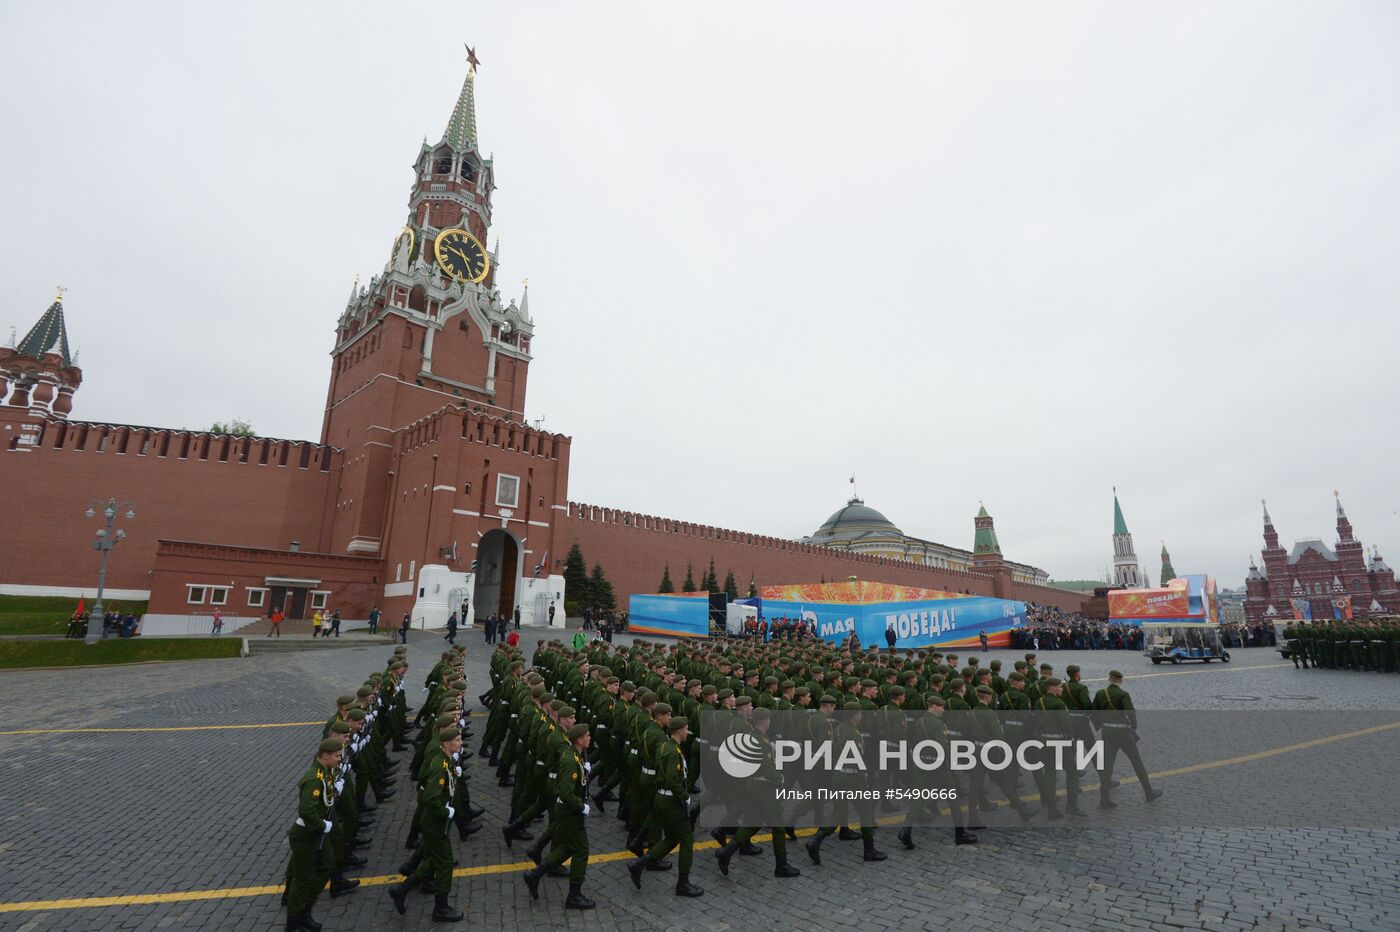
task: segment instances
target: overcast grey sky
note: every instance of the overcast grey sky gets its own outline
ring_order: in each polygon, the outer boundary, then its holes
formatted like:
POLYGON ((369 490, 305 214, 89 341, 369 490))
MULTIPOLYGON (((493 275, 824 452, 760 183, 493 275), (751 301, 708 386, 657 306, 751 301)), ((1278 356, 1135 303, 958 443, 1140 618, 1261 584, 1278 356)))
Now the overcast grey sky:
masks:
POLYGON ((355 276, 379 272, 403 220, 419 141, 440 138, 464 75, 463 39, 478 48, 478 131, 496 161, 495 225, 505 297, 528 275, 536 327, 528 414, 573 437, 571 498, 780 536, 807 535, 846 499, 854 471, 864 498, 909 533, 968 548, 979 498, 994 515, 1004 552, 1065 579, 1099 576, 1109 562, 1113 484, 1151 576, 1164 538, 1180 572, 1209 572, 1236 586, 1260 543, 1259 497, 1266 496, 1282 537, 1334 536, 1331 490, 1339 488, 1360 538, 1400 562, 1396 358, 1400 236, 1400 6, 1393 3, 1043 4, 92 3, 0 4, 0 278, 6 285, 0 325, 26 331, 64 283, 69 333, 85 373, 74 418, 194 428, 239 415, 270 436, 318 436, 335 322, 355 276))

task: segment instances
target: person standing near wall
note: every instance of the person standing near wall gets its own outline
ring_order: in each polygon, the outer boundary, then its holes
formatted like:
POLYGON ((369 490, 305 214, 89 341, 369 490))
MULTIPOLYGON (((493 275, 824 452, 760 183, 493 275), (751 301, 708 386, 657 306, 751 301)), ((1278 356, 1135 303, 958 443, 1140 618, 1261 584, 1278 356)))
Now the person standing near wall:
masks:
POLYGON ((314 612, 312 619, 313 623, 313 638, 319 636, 321 633, 323 618, 322 611, 318 610, 314 612))

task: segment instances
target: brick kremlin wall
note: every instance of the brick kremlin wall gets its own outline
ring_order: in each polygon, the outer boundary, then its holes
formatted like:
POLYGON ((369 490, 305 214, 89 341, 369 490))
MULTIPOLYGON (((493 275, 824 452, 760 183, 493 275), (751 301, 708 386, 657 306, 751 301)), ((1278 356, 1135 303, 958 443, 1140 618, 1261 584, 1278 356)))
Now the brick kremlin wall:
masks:
POLYGON ((104 519, 83 517, 92 498, 134 503, 135 520, 118 519, 116 527, 127 530, 128 537, 110 553, 107 584, 113 589, 150 590, 158 539, 201 540, 250 547, 284 549, 295 540, 307 551, 322 550, 327 497, 340 453, 328 447, 304 442, 83 422, 46 422, 29 452, 13 450, 0 454, 0 513, 13 518, 26 531, 0 539, 0 579, 6 583, 94 591, 100 557, 91 544, 104 519))
MULTIPOLYGON (((600 562, 623 607, 629 594, 656 592, 667 563, 678 592, 684 582, 687 563, 691 564, 698 584, 713 558, 717 577, 722 585, 726 572, 732 569, 741 592, 745 592, 751 574, 756 586, 790 583, 843 580, 847 577, 992 597, 996 580, 985 574, 919 565, 911 562, 840 551, 782 539, 592 505, 570 502, 560 529, 565 549, 577 541, 590 568, 600 562)), ((1078 610, 1083 594, 1045 587, 1014 584, 1009 596, 1078 610)))

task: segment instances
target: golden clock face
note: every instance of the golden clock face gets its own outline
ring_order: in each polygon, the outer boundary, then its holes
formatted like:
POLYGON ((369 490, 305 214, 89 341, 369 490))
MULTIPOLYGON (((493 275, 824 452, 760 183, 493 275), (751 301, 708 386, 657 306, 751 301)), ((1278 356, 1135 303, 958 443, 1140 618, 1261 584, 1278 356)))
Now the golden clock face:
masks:
POLYGON ((458 281, 481 282, 489 271, 489 260, 486 249, 473 235, 463 229, 448 229, 437 235, 434 248, 437 262, 444 271, 458 281))

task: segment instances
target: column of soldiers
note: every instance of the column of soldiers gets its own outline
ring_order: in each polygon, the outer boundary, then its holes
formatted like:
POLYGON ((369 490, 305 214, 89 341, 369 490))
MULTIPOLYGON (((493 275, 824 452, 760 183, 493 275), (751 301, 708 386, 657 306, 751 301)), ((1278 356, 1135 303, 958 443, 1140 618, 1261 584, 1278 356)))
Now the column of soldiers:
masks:
MULTIPOLYGON (((490 660, 491 689, 479 698, 491 709, 479 752, 495 768, 499 785, 512 789, 510 815, 502 831, 506 843, 531 842, 527 854, 537 867, 527 872, 523 881, 536 900, 543 877, 569 876, 568 909, 591 909, 595 903, 582 894, 589 852, 587 817, 617 801, 616 815, 626 825, 630 880, 640 889, 646 872, 676 871, 675 895, 695 898, 704 892, 692 882, 694 823, 711 796, 722 795, 729 779, 717 765, 704 764, 706 790, 696 797, 702 762, 710 761, 727 735, 701 733, 702 709, 735 710, 735 723, 757 739, 766 762, 753 779, 772 780, 771 739, 769 734, 773 711, 813 710, 808 737, 818 740, 835 728, 837 737, 861 742, 919 729, 913 736, 942 742, 961 737, 980 743, 1033 737, 1093 739, 1090 712, 1098 713, 1107 761, 1099 783, 1099 807, 1113 809, 1111 776, 1117 754, 1128 758, 1150 802, 1162 794, 1153 787, 1138 750, 1131 696, 1122 688, 1122 673, 1109 673, 1109 684, 1091 697, 1080 670, 1071 664, 1062 680, 1031 652, 1007 676, 996 659, 984 668, 975 656, 960 664, 957 654, 933 650, 897 654, 840 650, 822 642, 668 644, 639 643, 616 649, 596 640, 578 651, 557 641, 540 642, 529 665, 518 649, 500 646, 490 660)), ((988 795, 988 782, 995 784, 1024 822, 1040 811, 1023 804, 1013 772, 975 770, 954 800, 947 802, 955 845, 977 843, 976 813, 998 808, 988 795)), ((864 861, 886 859, 875 843, 876 819, 872 806, 839 813, 804 846, 812 864, 821 864, 822 842, 837 832, 842 840, 862 839, 864 861)), ((1065 773, 1066 807, 1060 810, 1056 774, 1050 767, 1034 773, 1035 785, 1048 820, 1081 817, 1079 773, 1065 773)), ((732 824, 713 831, 721 874, 728 875, 735 855, 757 855, 763 850, 752 842, 762 827, 732 824)), ((800 876, 788 859, 787 841, 797 838, 791 826, 765 826, 772 831, 775 877, 800 876)), ((913 826, 939 805, 931 801, 910 812, 897 837, 904 847, 914 849, 913 826)))
POLYGON ((1388 672, 1400 671, 1400 619, 1386 617, 1379 619, 1355 619, 1290 623, 1284 629, 1284 639, 1295 668, 1317 668, 1388 672))
POLYGON ((339 696, 333 713, 323 727, 322 740, 298 784, 297 817, 288 832, 290 851, 283 902, 287 910, 287 930, 319 930, 321 926, 311 915, 312 908, 328 884, 331 897, 349 894, 359 886, 359 881, 345 876, 346 869, 364 866, 366 860, 355 852, 371 843, 369 837, 360 833, 375 824, 367 799, 371 792, 378 803, 393 797, 397 761, 388 754, 389 749, 402 750, 407 729, 403 679, 408 669, 405 648, 397 649, 383 672, 374 672, 355 693, 339 696))

